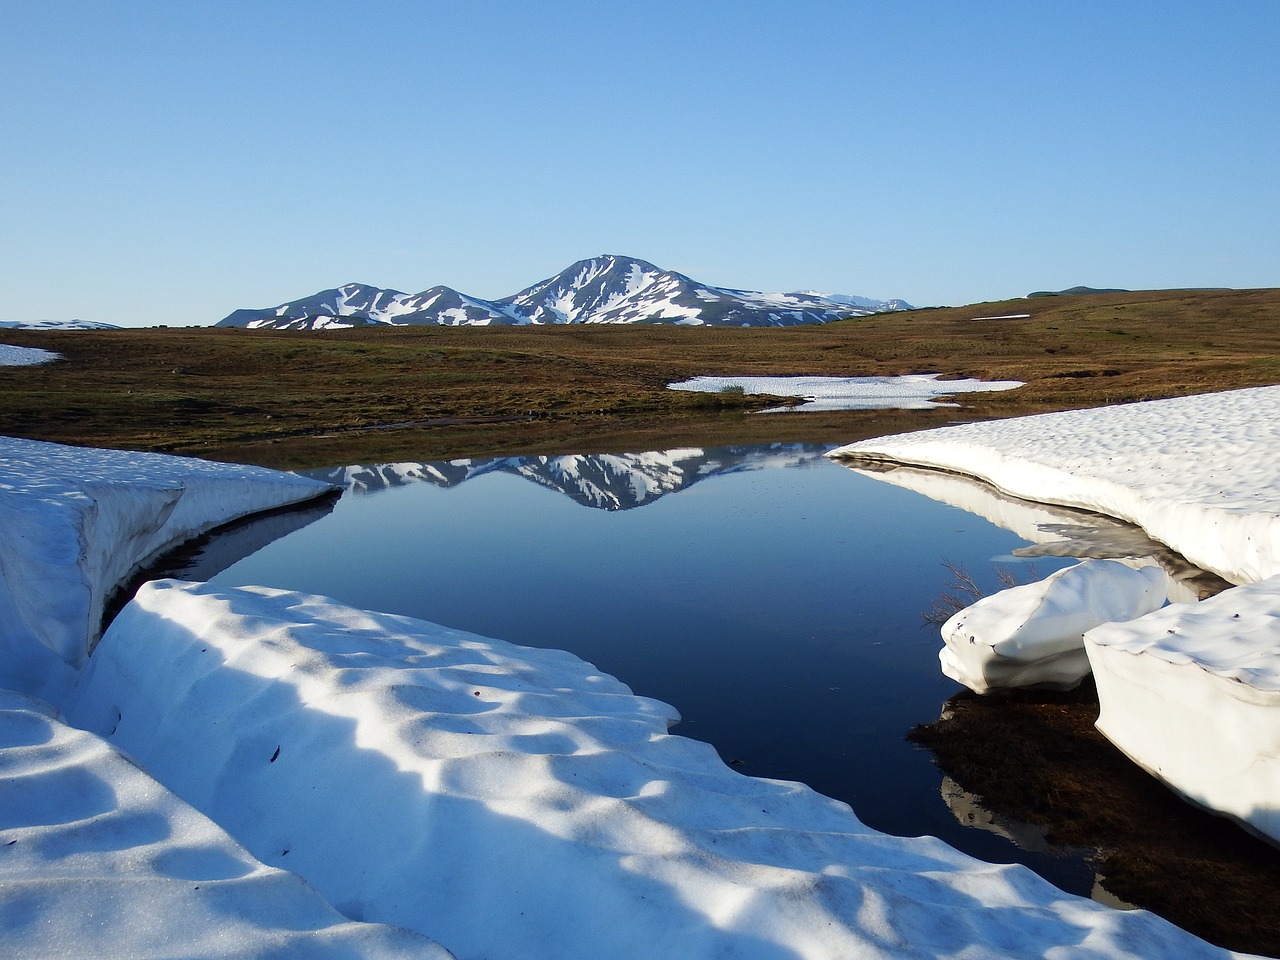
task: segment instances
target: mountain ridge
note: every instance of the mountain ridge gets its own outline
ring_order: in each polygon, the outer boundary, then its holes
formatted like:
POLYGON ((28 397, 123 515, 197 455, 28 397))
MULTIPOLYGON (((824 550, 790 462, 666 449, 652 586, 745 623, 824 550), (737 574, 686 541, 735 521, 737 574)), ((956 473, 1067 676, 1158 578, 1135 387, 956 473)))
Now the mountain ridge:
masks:
POLYGON ((269 308, 235 310, 214 326, 280 329, 320 329, 375 325, 523 325, 597 323, 670 323, 724 326, 776 326, 826 322, 850 316, 912 308, 902 300, 878 301, 863 297, 818 294, 814 292, 764 293, 711 286, 637 258, 615 255, 604 255, 576 262, 558 273, 505 298, 489 301, 440 285, 413 295, 353 282, 269 308))

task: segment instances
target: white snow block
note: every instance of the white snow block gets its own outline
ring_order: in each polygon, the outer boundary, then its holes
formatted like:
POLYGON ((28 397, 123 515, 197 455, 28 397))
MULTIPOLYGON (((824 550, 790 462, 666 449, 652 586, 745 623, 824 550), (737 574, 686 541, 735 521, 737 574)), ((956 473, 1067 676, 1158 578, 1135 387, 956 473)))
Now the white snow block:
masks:
POLYGON ((1097 727, 1128 756, 1193 803, 1235 819, 1260 834, 1280 844, 1280 579, 1279 575, 1263 582, 1233 588, 1200 603, 1172 605, 1131 623, 1102 625, 1085 635, 1086 649, 1096 678, 1101 709, 1097 727))
POLYGON ((263 865, 211 821, 155 782, 102 739, 59 722, 49 705, 15 692, 0 691, 0 953, 7 957, 80 960, 93 957, 169 960, 214 958, 446 960, 449 953, 419 934, 388 926, 353 922, 341 915, 295 874, 263 865))
POLYGON ((1115 560, 1090 560, 1061 570, 1036 583, 1015 586, 983 598, 952 616, 941 628, 944 645, 939 655, 943 673, 982 695, 998 688, 1039 686, 1054 689, 1073 689, 1090 671, 1083 640, 1086 631, 1105 622, 1132 620, 1159 608, 1164 603, 1168 578, 1159 567, 1132 568, 1115 560))
POLYGON ((267 469, 157 454, 84 448, 0 436, 0 684, 56 700, 59 688, 84 659, 99 632, 105 602, 117 586, 165 551, 212 528, 250 514, 314 498, 332 489, 328 484, 267 469))
POLYGON ((1015 496, 1097 512, 1138 524, 1154 539, 1182 553, 1189 561, 1234 583, 1254 582, 1280 573, 1280 485, 1274 465, 1280 452, 1280 387, 1272 386, 947 427, 857 442, 830 452, 831 457, 880 459, 959 472, 978 477, 1015 496))
POLYGON ((868 830, 847 806, 793 783, 748 778, 731 771, 708 745, 667 733, 676 711, 645 699, 566 652, 519 647, 407 618, 354 610, 327 599, 262 588, 231 589, 163 581, 146 585, 108 630, 68 700, 68 716, 104 735, 246 844, 260 859, 296 870, 347 914, 420 930, 461 957, 632 960, 637 956, 752 960, 990 956, 1190 958, 1228 956, 1147 913, 1119 913, 1061 892, 1022 867, 980 863, 931 838, 899 839, 868 830))

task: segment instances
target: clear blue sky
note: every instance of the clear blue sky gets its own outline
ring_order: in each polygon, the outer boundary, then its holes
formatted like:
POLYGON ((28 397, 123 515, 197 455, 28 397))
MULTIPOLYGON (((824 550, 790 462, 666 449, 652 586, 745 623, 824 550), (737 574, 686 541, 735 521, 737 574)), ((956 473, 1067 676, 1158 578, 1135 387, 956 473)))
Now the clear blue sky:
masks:
POLYGON ((351 280, 415 292, 440 282, 484 298, 508 295, 588 255, 628 253, 714 284, 768 290, 814 289, 941 305, 995 299, 1077 284, 1130 287, 1280 286, 1280 2, 1273 0, 1078 2, 926 0, 681 0, 400 0, 217 0, 0 0, 0 319, 89 319, 125 324, 212 323, 235 308, 269 306, 351 280))

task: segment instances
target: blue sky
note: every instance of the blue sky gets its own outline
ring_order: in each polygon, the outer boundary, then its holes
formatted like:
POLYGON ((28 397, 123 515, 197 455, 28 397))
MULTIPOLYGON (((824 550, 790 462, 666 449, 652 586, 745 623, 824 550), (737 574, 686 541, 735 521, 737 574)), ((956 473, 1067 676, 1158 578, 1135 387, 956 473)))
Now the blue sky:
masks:
POLYGON ((1280 2, 930 2, 503 0, 380 2, 0 0, 0 284, 0 319, 89 319, 123 324, 212 323, 236 308, 269 306, 351 280, 415 292, 441 282, 482 298, 508 295, 582 258, 608 252, 635 255, 710 283, 771 291, 809 289, 950 305, 1080 284, 1136 288, 1280 286, 1280 2))

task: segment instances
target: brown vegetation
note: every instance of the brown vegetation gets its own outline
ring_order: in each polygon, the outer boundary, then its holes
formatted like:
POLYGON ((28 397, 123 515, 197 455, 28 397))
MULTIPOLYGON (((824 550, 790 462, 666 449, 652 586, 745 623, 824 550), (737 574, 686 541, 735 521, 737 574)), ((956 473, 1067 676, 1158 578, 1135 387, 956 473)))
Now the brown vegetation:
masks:
POLYGON ((941 423, 1280 382, 1280 290, 1170 291, 1043 298, 875 315, 826 325, 779 328, 692 328, 673 326, 490 328, 414 327, 308 332, 189 328, 106 331, 2 331, 3 342, 57 350, 67 360, 42 367, 6 368, 0 376, 0 433, 66 442, 173 451, 277 465, 509 452, 535 452, 780 439, 836 442, 941 423), (665 383, 701 374, 864 375, 921 372, 1028 381, 1019 391, 964 397, 964 410, 846 412, 758 417, 745 415, 771 401, 727 394, 690 394, 665 390, 665 383), (1026 319, 981 319, 1027 313, 1026 319))

